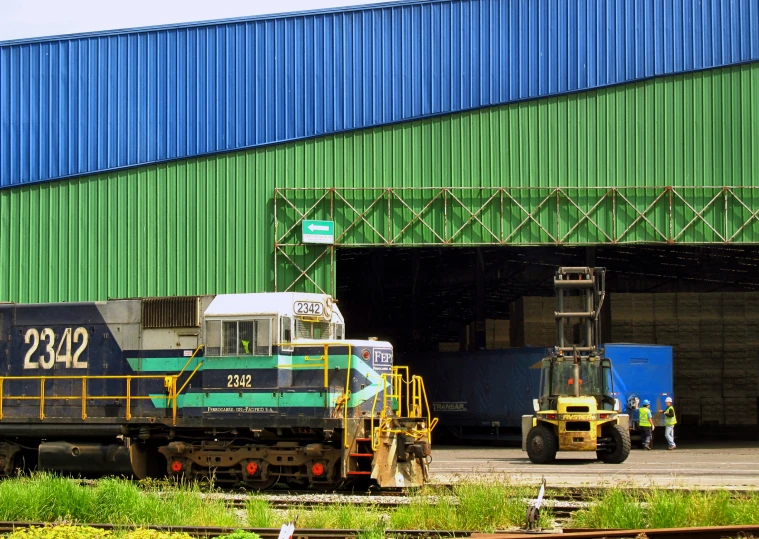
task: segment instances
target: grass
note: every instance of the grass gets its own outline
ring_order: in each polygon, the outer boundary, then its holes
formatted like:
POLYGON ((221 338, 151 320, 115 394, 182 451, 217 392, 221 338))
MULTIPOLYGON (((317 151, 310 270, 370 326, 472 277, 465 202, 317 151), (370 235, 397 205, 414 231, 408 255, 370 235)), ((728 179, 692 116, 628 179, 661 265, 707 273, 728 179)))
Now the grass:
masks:
MULTIPOLYGON (((60 525, 20 529, 8 535, 6 539, 193 539, 186 533, 166 532, 142 528, 123 530, 103 530, 85 526, 64 524, 60 525)), ((220 537, 219 539, 261 539, 258 535, 242 531, 220 537)))
MULTIPOLYGON (((534 494, 531 490, 506 484, 462 484, 454 487, 453 492, 429 488, 423 489, 413 496, 410 504, 391 509, 381 509, 373 506, 342 504, 324 507, 290 509, 282 514, 271 509, 263 498, 252 498, 248 505, 248 527, 278 527, 282 522, 291 520, 298 516, 298 526, 306 528, 357 529, 367 530, 368 539, 386 529, 429 529, 494 531, 500 529, 515 528, 524 525, 527 505, 523 499, 534 494)), ((550 512, 544 510, 540 522, 545 527, 550 527, 552 520, 550 512)))
POLYGON ((614 489, 596 498, 594 505, 573 515, 571 525, 575 527, 592 528, 624 528, 628 529, 742 525, 759 524, 759 493, 749 493, 737 496, 724 491, 689 492, 680 490, 658 489, 636 490, 620 490, 614 489))
MULTIPOLYGON (((298 528, 362 529, 361 539, 381 539, 387 529, 451 529, 489 532, 524 526, 526 500, 534 498, 536 489, 504 483, 459 483, 451 490, 429 487, 421 489, 412 496, 410 504, 388 509, 375 506, 343 504, 324 507, 297 507, 286 510, 275 510, 263 496, 251 496, 243 512, 228 508, 222 500, 204 498, 196 485, 141 484, 117 479, 104 479, 91 486, 84 486, 75 481, 49 474, 42 473, 0 481, 0 521, 25 521, 83 523, 93 522, 112 523, 126 529, 148 524, 270 528, 277 528, 296 517, 298 528)), ((599 492, 590 507, 574 513, 570 526, 587 528, 654 528, 754 524, 759 524, 759 492, 736 495, 723 491, 695 492, 661 489, 620 489, 599 492)), ((545 528, 551 527, 553 518, 550 510, 543 508, 540 525, 545 528)), ((238 531, 232 539, 254 539, 238 531)), ((170 539, 149 535, 130 539, 170 539)), ((114 532, 113 539, 121 539, 122 535, 114 532)), ((13 539, 37 539, 18 536, 13 539)), ((56 537, 64 538, 62 529, 56 537)))
POLYGON ((93 487, 83 486, 74 481, 53 475, 41 473, 30 476, 7 479, 0 483, 0 521, 28 521, 53 522, 61 520, 87 522, 109 523, 126 526, 144 524, 214 526, 239 526, 239 520, 221 501, 203 499, 198 489, 191 487, 176 488, 160 493, 154 490, 143 491, 134 483, 118 479, 103 479, 93 487))

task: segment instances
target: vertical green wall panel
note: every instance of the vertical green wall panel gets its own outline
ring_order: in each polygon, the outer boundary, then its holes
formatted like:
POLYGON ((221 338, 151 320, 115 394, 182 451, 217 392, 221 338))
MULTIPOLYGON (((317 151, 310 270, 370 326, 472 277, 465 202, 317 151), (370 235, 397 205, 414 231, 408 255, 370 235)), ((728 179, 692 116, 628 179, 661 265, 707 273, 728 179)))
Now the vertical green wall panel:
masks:
MULTIPOLYGON (((630 199, 641 212, 664 186, 759 186, 759 64, 750 64, 486 109, 264 148, 131 169, 60 182, 0 190, 0 301, 72 301, 123 297, 272 290, 273 286, 273 192, 276 187, 541 187, 545 189, 519 195, 528 205, 541 199, 550 187, 648 186, 630 199)), ((737 206, 728 216, 711 208, 704 215, 712 226, 737 229, 752 213, 737 206)), ((628 226, 637 215, 628 207, 610 219, 608 208, 599 214, 599 225, 606 230, 628 226)), ((696 243, 718 240, 706 224, 699 222, 689 227, 678 241, 696 243)), ((586 226, 573 231, 568 242, 581 244, 605 242, 603 234, 586 226)), ((487 241, 487 232, 477 224, 455 239, 454 244, 487 241)), ((754 221, 739 231, 734 241, 759 243, 759 225, 754 221)), ((519 237, 536 244, 550 242, 537 226, 528 224, 519 237)), ((581 214, 570 208, 560 216, 560 233, 567 234, 581 214)), ((625 241, 643 242, 657 239, 645 226, 637 226, 625 241)), ((647 214, 656 226, 668 227, 664 203, 647 214)), ((432 232, 416 225, 408 237, 431 241, 432 232)), ((705 205, 718 189, 693 192, 694 201, 705 205)), ((590 190, 578 198, 586 209, 601 198, 590 190)), ((759 207, 759 197, 747 188, 741 195, 751 208, 759 207)), ((491 207, 482 213, 483 222, 498 227, 498 217, 491 207)), ((325 284, 330 278, 329 266, 319 265, 315 274, 325 284)), ((452 213, 450 227, 467 220, 464 210, 452 213)), ((694 216, 686 208, 676 217, 685 226, 694 216)), ((371 228, 362 224, 354 233, 371 239, 371 228)), ((292 280, 297 274, 284 264, 282 281, 292 280)), ((427 203, 422 192, 412 202, 417 211, 427 203)), ((411 213, 404 209, 392 217, 400 221, 411 219, 411 213)), ((303 261, 314 260, 314 252, 306 250, 298 255, 303 261)), ((303 193, 300 201, 305 204, 315 193, 303 193)), ((507 227, 522 221, 516 212, 507 227)), ((538 219, 555 220, 555 216, 537 214, 538 219)), ((382 222, 377 214, 369 222, 382 222)))

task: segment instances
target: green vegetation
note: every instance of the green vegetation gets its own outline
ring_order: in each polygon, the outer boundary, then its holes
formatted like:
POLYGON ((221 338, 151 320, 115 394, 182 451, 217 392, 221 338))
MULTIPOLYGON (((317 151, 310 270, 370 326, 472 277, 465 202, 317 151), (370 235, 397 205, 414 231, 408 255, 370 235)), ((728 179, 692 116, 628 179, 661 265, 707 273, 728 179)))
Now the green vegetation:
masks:
MULTIPOLYGON (((467 484, 456 485, 452 491, 428 487, 414 494, 410 504, 387 509, 363 505, 344 504, 306 509, 297 507, 287 510, 284 515, 270 509, 263 498, 253 498, 248 505, 248 527, 275 527, 298 516, 298 526, 306 528, 365 529, 369 538, 380 535, 384 529, 431 529, 492 531, 523 526, 526 513, 525 498, 534 497, 534 489, 504 484, 467 484)), ((541 525, 549 528, 552 524, 552 516, 549 511, 542 511, 541 525)))
POLYGON ((759 493, 748 493, 740 495, 733 495, 725 491, 692 492, 666 489, 626 490, 613 489, 596 498, 592 506, 573 515, 571 523, 572 527, 593 528, 623 528, 628 529, 742 525, 759 524, 759 493))
MULTIPOLYGON (((57 525, 16 531, 2 539, 187 539, 185 535, 138 529, 140 525, 249 527, 254 528, 277 528, 296 517, 298 528, 364 529, 359 539, 382 539, 388 529, 452 529, 488 532, 523 527, 528 500, 534 498, 536 489, 503 483, 467 482, 454 486, 452 490, 428 487, 414 493, 409 504, 392 508, 348 503, 321 507, 293 507, 286 510, 274 509, 265 496, 251 496, 244 509, 231 509, 223 500, 206 498, 198 485, 172 485, 164 483, 136 483, 118 479, 104 479, 91 486, 49 474, 34 475, 0 481, 0 521, 31 521, 55 523, 57 525), (115 523, 119 528, 112 532, 76 525, 76 523, 115 523)), ((723 491, 697 492, 663 489, 620 489, 596 490, 590 507, 575 512, 569 526, 588 528, 655 528, 753 524, 759 524, 759 493, 733 494, 723 491)), ((545 528, 552 527, 554 519, 549 508, 543 508, 540 525, 545 528)), ((257 535, 238 530, 225 539, 258 539, 257 535)), ((547 499, 558 493, 552 490, 547 499)))
POLYGON ((30 476, 8 479, 0 482, 0 521, 19 521, 52 522, 63 520, 92 523, 108 523, 127 526, 146 524, 160 525, 239 526, 239 520, 221 501, 202 499, 200 490, 190 486, 166 490, 159 493, 156 489, 141 490, 135 483, 118 479, 103 479, 93 487, 83 486, 69 479, 41 473, 30 476))
MULTIPOLYGON (((59 525, 21 529, 7 536, 8 539, 192 539, 187 533, 164 532, 146 529, 137 529, 121 532, 112 532, 108 530, 102 530, 87 526, 67 525, 59 525)), ((234 538, 237 539, 260 539, 254 533, 251 538, 234 538)))
MULTIPOLYGON (((42 527, 34 527, 18 530, 8 535, 6 539, 193 539, 187 533, 167 532, 141 528, 113 532, 109 530, 104 530, 91 527, 66 524, 61 524, 42 527)), ((231 534, 219 537, 219 539, 261 539, 257 534, 247 532, 239 530, 231 534)))

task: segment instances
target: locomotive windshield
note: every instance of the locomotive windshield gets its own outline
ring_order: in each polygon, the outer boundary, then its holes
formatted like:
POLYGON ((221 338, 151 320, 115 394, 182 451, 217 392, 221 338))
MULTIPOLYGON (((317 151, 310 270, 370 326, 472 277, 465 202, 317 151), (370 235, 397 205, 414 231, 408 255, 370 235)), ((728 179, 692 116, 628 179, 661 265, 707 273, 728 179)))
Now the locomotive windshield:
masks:
POLYGON ((322 340, 340 340, 344 339, 344 324, 331 323, 326 321, 313 321, 296 318, 295 323, 295 339, 322 340))

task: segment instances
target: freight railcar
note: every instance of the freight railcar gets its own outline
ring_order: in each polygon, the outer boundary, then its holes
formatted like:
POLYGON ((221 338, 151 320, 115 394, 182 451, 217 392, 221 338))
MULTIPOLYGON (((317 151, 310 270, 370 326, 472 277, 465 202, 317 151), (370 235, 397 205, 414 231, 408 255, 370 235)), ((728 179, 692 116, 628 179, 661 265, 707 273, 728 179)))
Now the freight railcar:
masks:
POLYGON ((435 422, 427 409, 422 379, 393 364, 393 347, 388 341, 345 339, 345 322, 332 297, 316 294, 268 293, 120 300, 71 304, 0 304, 0 474, 7 476, 19 468, 49 470, 84 475, 129 474, 139 478, 165 476, 202 479, 265 490, 280 481, 297 487, 333 488, 346 481, 364 479, 385 487, 418 486, 425 481, 430 450, 430 434, 435 422))

